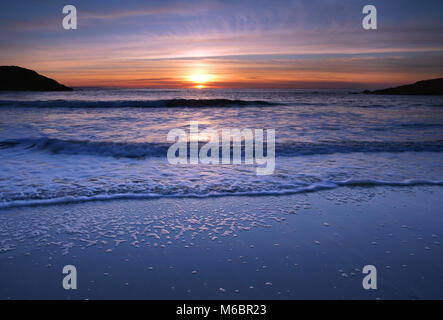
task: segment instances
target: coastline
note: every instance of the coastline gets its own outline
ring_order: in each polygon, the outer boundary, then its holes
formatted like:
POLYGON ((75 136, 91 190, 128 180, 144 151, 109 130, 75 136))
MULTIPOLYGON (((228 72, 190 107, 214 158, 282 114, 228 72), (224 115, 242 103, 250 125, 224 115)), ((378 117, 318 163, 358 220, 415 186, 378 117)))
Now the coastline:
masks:
POLYGON ((440 258, 443 254, 439 226, 443 225, 443 217, 439 214, 443 201, 443 188, 439 186, 392 187, 386 186, 370 188, 354 187, 283 196, 191 198, 165 198, 145 200, 117 200, 2 209, 0 213, 0 271, 4 280, 0 289, 0 299, 240 299, 443 299, 440 258), (376 265, 378 273, 378 290, 364 290, 361 284, 363 277, 361 270, 367 264, 376 265), (68 263, 78 268, 78 290, 63 290, 61 283, 63 278, 62 269, 68 263))

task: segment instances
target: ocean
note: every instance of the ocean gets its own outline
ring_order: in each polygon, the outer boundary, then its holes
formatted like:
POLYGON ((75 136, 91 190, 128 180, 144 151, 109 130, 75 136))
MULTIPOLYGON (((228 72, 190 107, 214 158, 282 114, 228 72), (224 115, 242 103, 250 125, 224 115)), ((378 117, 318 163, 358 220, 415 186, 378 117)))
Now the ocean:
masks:
POLYGON ((0 93, 0 208, 16 206, 125 198, 233 196, 238 195, 280 195, 352 186, 372 187, 376 186, 443 185, 443 97, 421 97, 363 95, 347 90, 281 90, 193 89, 184 90, 80 88, 73 92, 37 93, 0 93), (166 141, 168 131, 178 128, 188 130, 191 121, 198 121, 200 130, 207 128, 276 129, 276 157, 274 174, 257 177, 254 165, 190 165, 174 165, 167 162, 166 155, 171 142, 166 141))
POLYGON ((73 92, 41 93, 0 93, 0 249, 1 299, 434 299, 442 299, 441 229, 443 218, 441 214, 443 175, 443 97, 377 96, 342 90, 214 90, 93 89, 84 87, 73 92), (199 129, 275 129, 275 171, 269 175, 257 175, 256 164, 169 164, 166 153, 173 142, 167 140, 168 131, 176 129, 188 130, 192 121, 198 121, 199 129), (363 269, 367 264, 377 267, 378 290, 366 290, 362 287, 363 269), (66 265, 75 267, 78 274, 78 290, 66 290, 61 286, 66 265))

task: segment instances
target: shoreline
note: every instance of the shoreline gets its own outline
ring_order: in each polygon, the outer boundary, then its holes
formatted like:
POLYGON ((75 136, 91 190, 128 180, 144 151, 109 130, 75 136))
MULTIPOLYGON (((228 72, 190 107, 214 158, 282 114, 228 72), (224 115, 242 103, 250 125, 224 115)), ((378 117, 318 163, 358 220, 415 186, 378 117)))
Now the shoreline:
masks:
POLYGON ((443 188, 436 186, 417 186, 401 188, 388 187, 360 188, 345 188, 284 196, 189 198, 168 198, 145 200, 128 200, 102 201, 4 209, 0 217, 0 272, 6 280, 0 289, 0 299, 218 299, 443 299, 441 274, 443 270, 439 256, 443 256, 440 234, 443 218, 439 214, 443 201, 443 188), (362 276, 361 270, 366 263, 377 266, 379 289, 366 291, 361 286, 362 276), (78 268, 78 290, 62 289, 62 267, 70 263, 78 268))
POLYGON ((367 188, 365 189, 384 187, 382 186, 401 188, 407 188, 419 186, 443 186, 443 180, 433 180, 411 179, 400 181, 368 180, 369 179, 359 180, 351 179, 339 182, 325 181, 320 182, 290 190, 238 192, 232 193, 228 192, 224 193, 192 194, 164 194, 150 193, 146 194, 142 193, 127 193, 106 195, 84 196, 76 196, 78 197, 68 196, 59 198, 45 199, 19 200, 15 200, 5 203, 0 203, 0 215, 3 210, 14 208, 39 207, 43 206, 60 205, 65 204, 65 205, 89 202, 104 201, 133 200, 173 199, 200 199, 226 197, 251 197, 286 196, 317 192, 327 190, 333 190, 343 188, 367 188))

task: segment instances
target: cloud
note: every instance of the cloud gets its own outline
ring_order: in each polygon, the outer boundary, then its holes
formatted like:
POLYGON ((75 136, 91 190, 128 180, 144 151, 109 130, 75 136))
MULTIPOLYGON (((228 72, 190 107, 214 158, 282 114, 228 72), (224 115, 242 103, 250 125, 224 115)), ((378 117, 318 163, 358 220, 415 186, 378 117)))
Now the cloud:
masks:
POLYGON ((186 74, 196 69, 204 69, 217 75, 218 84, 256 85, 271 84, 286 86, 293 84, 326 83, 328 79, 334 83, 365 82, 397 83, 409 78, 428 77, 443 73, 442 61, 443 43, 442 23, 437 13, 442 6, 439 2, 429 1, 429 6, 418 6, 414 3, 375 1, 381 12, 379 30, 372 32, 364 31, 361 26, 361 1, 312 0, 306 1, 212 1, 160 2, 128 0, 123 3, 111 0, 106 3, 92 2, 78 4, 79 29, 69 33, 61 28, 61 8, 49 6, 35 8, 37 13, 27 16, 25 12, 11 9, 9 16, 1 12, 0 58, 3 63, 29 66, 45 72, 68 84, 103 83, 165 85, 180 85, 186 74))

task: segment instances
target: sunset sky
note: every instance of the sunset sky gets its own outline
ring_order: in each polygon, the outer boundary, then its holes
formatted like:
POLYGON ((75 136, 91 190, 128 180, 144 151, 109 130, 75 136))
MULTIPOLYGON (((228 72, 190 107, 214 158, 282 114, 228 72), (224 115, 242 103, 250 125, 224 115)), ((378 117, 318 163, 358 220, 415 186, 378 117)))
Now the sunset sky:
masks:
POLYGON ((219 1, 137 1, 133 0, 81 1, 10 1, 0 12, 0 64, 26 67, 71 86, 174 87, 300 88, 377 87, 406 83, 443 76, 443 1, 437 0, 406 1, 326 0, 262 1, 223 0, 219 1), (362 28, 362 8, 367 4, 377 5, 378 13, 378 31, 367 31, 362 28), (64 30, 62 9, 65 4, 76 5, 78 12, 78 30, 64 30))

